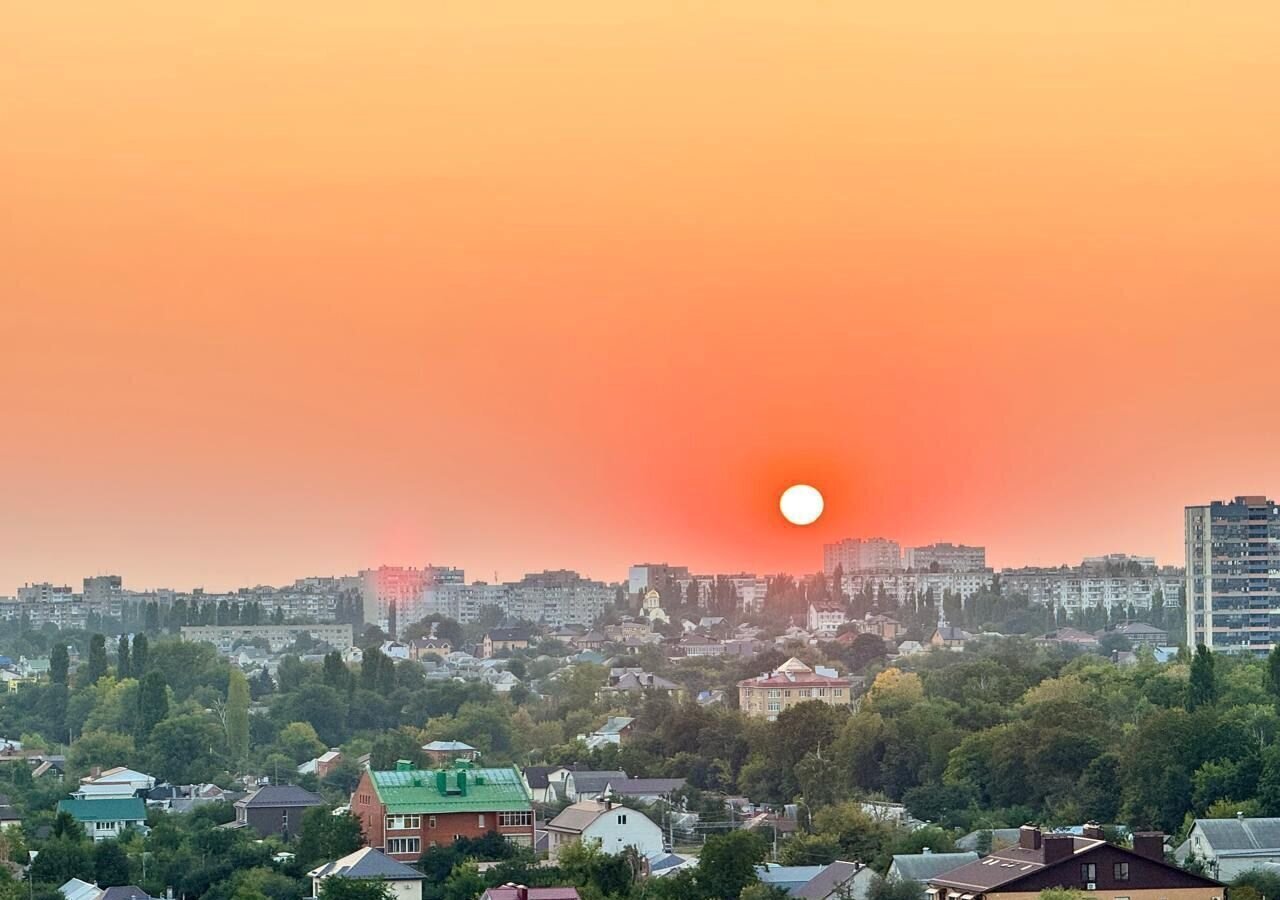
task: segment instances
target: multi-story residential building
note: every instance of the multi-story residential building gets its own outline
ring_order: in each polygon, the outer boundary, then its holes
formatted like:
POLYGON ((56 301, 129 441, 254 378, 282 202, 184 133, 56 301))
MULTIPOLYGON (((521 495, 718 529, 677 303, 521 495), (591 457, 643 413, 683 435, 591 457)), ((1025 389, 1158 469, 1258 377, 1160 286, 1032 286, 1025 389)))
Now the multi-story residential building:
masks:
POLYGON ((1215 501, 1206 506, 1188 506, 1185 511, 1187 632, 1189 642, 1221 651, 1247 652, 1259 655, 1267 653, 1280 641, 1280 506, 1263 496, 1240 496, 1229 502, 1215 501))
POLYGON ((184 626, 179 630, 183 641, 212 643, 222 654, 230 653, 237 643, 247 643, 257 640, 265 640, 272 652, 279 652, 294 643, 299 635, 306 634, 317 642, 327 644, 335 650, 343 651, 353 647, 353 627, 349 624, 310 624, 306 625, 264 625, 184 626))
POLYGON ((824 545, 824 574, 829 578, 833 576, 838 566, 845 574, 870 570, 881 571, 894 571, 902 568, 902 559, 901 548, 898 542, 884 538, 847 538, 835 543, 824 545))
POLYGON ((1090 569, 1083 566, 1058 568, 1034 568, 1006 569, 1000 574, 1002 589, 1005 593, 1025 595, 1031 604, 1056 607, 1071 612, 1098 606, 1108 609, 1132 606, 1136 609, 1148 610, 1157 599, 1168 605, 1175 603, 1184 584, 1183 572, 1175 568, 1152 569, 1141 574, 1104 574, 1103 569, 1090 569))
POLYGON ((847 612, 843 604, 830 601, 811 601, 808 606, 807 617, 807 626, 809 631, 821 636, 828 637, 834 636, 842 625, 848 621, 847 612))
POLYGON ((508 585, 506 611, 509 617, 545 624, 554 627, 569 625, 590 626, 613 605, 615 597, 614 590, 603 582, 589 580, 570 570, 557 570, 527 575, 519 582, 508 585))
POLYGON ((24 603, 48 603, 71 602, 77 598, 69 584, 60 586, 47 582, 34 584, 26 584, 17 589, 17 601, 24 603))
POLYGON ((630 566, 628 573, 628 593, 634 595, 642 593, 650 589, 662 589, 670 582, 690 579, 690 573, 688 567, 680 566, 673 566, 666 563, 653 564, 648 563, 630 566))
POLYGON ((799 703, 815 700, 831 705, 846 706, 852 702, 852 681, 839 676, 835 670, 822 667, 812 668, 794 657, 772 672, 738 682, 740 708, 748 715, 773 720, 784 710, 799 703))
POLYGON ((365 844, 402 861, 415 862, 424 850, 434 846, 448 846, 463 837, 478 838, 492 831, 521 846, 532 847, 534 838, 534 818, 531 796, 518 770, 511 768, 473 768, 462 761, 450 769, 417 770, 407 761, 398 762, 395 771, 364 771, 351 800, 351 812, 360 819, 365 844))
POLYGON ((939 599, 948 593, 956 594, 965 602, 984 587, 990 587, 995 574, 989 568, 975 571, 955 572, 950 571, 870 572, 846 574, 843 580, 845 593, 851 596, 869 589, 874 594, 883 593, 898 605, 906 604, 914 597, 919 597, 930 591, 939 599))
POLYGON ((364 570, 360 573, 362 605, 364 621, 386 629, 389 624, 391 607, 396 608, 396 621, 400 625, 419 620, 425 615, 422 606, 425 588, 440 584, 463 584, 464 571, 456 568, 429 565, 423 568, 384 565, 376 569, 364 570))
POLYGON ((758 613, 763 609, 768 590, 768 578, 743 573, 726 576, 727 581, 733 586, 737 598, 737 608, 744 613, 758 613))
POLYGON ((424 590, 422 606, 424 615, 440 615, 468 625, 479 620, 485 607, 506 608, 507 585, 476 582, 471 584, 440 584, 427 586, 424 590))
POLYGON ((986 568, 986 552, 983 546, 956 545, 949 543, 936 543, 917 547, 903 548, 903 566, 908 569, 929 571, 930 570, 963 572, 970 571, 979 571, 986 568))

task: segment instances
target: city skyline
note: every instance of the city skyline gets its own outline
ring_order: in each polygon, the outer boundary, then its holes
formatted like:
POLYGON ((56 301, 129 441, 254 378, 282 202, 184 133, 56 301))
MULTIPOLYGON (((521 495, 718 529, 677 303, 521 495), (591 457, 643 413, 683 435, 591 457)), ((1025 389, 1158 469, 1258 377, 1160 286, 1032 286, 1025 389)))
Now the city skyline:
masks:
POLYGON ((1280 387, 1280 370, 1248 343, 1280 329, 1276 121, 1256 112, 1278 106, 1272 3, 1180 3, 1176 14, 1100 3, 740 4, 657 13, 649 4, 558 0, 532 5, 281 3, 269 15, 247 0, 180 9, 144 0, 125 15, 108 5, 23 4, 7 13, 0 49, 6 83, 0 165, 7 174, 0 301, 0 585, 119 567, 147 584, 275 582, 291 573, 435 559, 512 575, 552 560, 591 573, 621 571, 634 557, 681 558, 706 569, 808 569, 814 544, 848 534, 892 533, 908 543, 950 538, 991 546, 993 561, 1057 561, 1115 549, 1176 559, 1185 504, 1275 488, 1280 423, 1257 407, 1280 387), (777 496, 790 483, 815 484, 828 503, 822 521, 800 531, 779 520, 777 496))

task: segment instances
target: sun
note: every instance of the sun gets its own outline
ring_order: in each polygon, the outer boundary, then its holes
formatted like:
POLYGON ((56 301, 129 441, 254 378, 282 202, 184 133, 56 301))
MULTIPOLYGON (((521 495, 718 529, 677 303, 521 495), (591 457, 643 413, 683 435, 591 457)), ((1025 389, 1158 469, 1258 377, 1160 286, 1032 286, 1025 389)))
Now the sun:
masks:
POLYGON ((822 494, 814 487, 804 484, 796 484, 786 489, 781 496, 779 504, 782 515, 793 524, 801 526, 810 525, 822 515, 824 508, 824 500, 822 494))

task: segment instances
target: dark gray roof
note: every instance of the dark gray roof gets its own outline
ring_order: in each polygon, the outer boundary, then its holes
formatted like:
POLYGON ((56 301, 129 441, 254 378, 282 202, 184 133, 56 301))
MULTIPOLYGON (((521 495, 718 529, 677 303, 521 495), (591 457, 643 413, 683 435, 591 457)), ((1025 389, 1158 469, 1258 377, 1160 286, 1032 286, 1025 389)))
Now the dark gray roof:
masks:
POLYGON ((897 854, 893 856, 892 867, 896 868, 896 874, 902 878, 924 883, 946 872, 968 863, 976 861, 979 857, 975 851, 966 852, 905 854, 897 854))
POLYGON ((247 808, 306 807, 323 805, 322 797, 295 785, 266 785, 237 803, 247 808))
POLYGON ((1280 818, 1231 818, 1227 819, 1198 819, 1194 822, 1215 852, 1243 851, 1280 853, 1280 818))
POLYGON ((309 873, 312 877, 322 878, 332 876, 357 879, 366 878, 378 878, 392 880, 421 880, 426 877, 423 873, 372 848, 364 848, 341 859, 328 863, 309 873))
POLYGON ((598 793, 604 790, 611 781, 622 781, 627 779, 626 773, 622 771, 576 771, 571 774, 574 790, 578 793, 598 793))
POLYGON ((523 769, 522 773, 531 789, 544 789, 548 787, 549 783, 549 773, 565 768, 572 769, 572 766, 528 766, 523 769))
POLYGON ((96 900, 150 900, 150 896, 143 890, 139 887, 132 885, 107 887, 96 900))
POLYGON ((612 792, 621 796, 648 796, 666 794, 679 790, 685 786, 686 780, 682 778, 643 778, 627 779, 609 780, 608 787, 612 792))

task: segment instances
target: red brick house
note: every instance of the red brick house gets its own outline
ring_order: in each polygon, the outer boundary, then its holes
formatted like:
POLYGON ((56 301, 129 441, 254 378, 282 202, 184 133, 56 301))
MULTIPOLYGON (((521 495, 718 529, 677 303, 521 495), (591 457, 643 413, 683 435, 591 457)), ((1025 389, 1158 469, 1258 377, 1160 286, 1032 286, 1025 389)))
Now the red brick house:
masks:
POLYGON ((395 771, 365 771, 351 799, 351 810, 361 821, 365 844, 401 861, 416 861, 421 853, 432 846, 448 846, 461 837, 478 838, 493 830, 513 843, 531 848, 534 840, 534 817, 531 797, 519 772, 513 768, 474 768, 464 760, 449 769, 416 770, 406 761, 399 761, 395 771))

